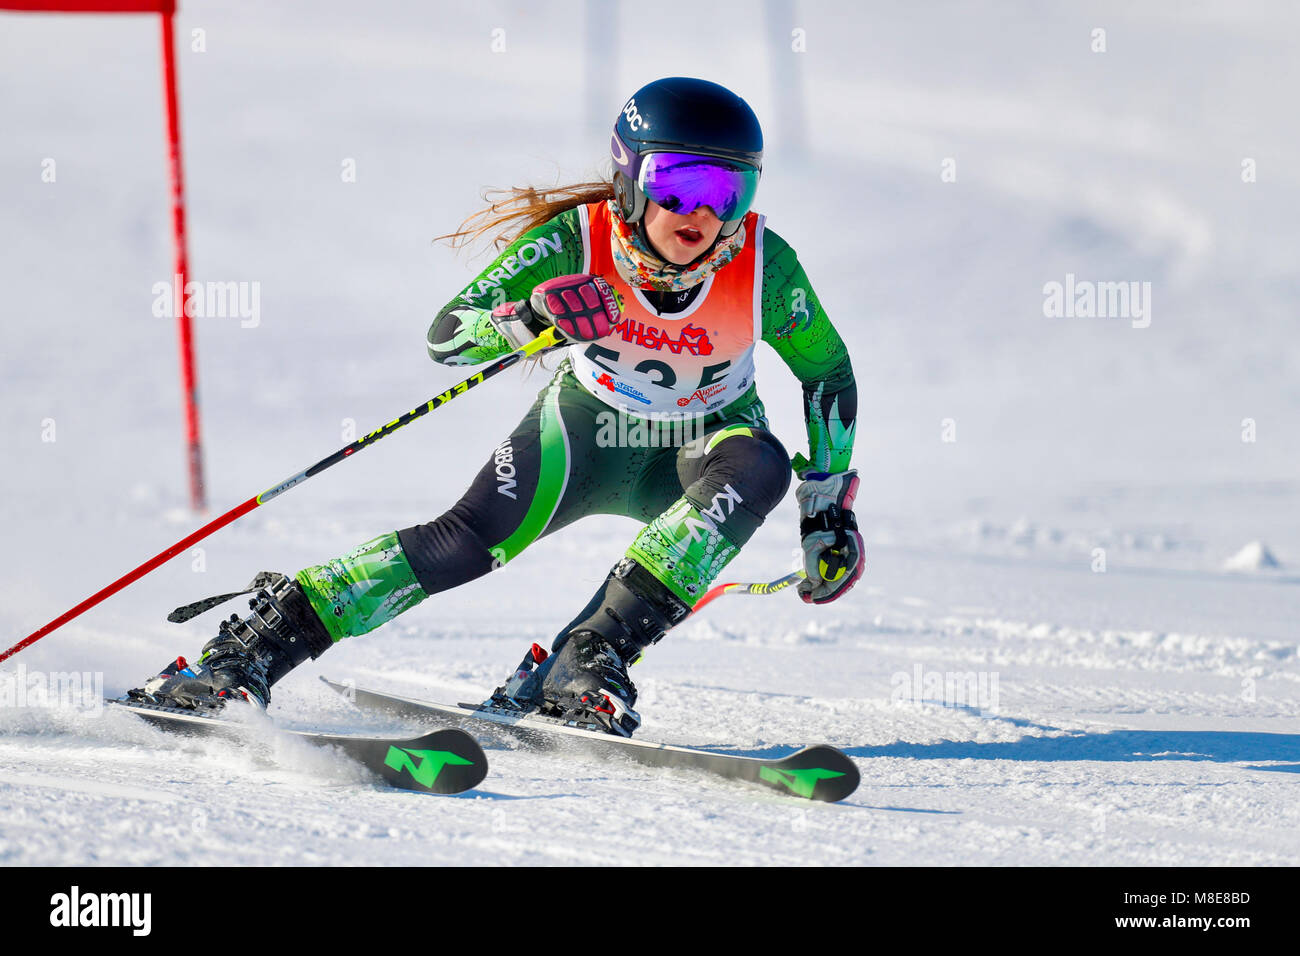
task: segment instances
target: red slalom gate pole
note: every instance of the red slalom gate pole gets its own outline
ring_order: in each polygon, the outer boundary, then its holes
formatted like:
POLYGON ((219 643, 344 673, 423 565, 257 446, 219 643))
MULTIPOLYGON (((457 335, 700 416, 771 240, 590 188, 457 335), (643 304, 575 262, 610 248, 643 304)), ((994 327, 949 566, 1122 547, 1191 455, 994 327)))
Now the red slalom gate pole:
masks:
POLYGON ((186 314, 184 293, 188 272, 185 202, 174 42, 174 0, 163 0, 160 4, 161 34, 175 259, 173 306, 177 323, 186 448, 191 506, 198 513, 207 508, 199 424, 197 381, 194 356, 194 339, 191 318, 186 314))
POLYGON ((477 385, 531 356, 553 347, 567 344, 552 326, 521 348, 504 356, 456 385, 396 419, 372 431, 311 466, 228 511, 121 577, 5 651, 0 657, 1 663, 161 565, 187 548, 260 506, 418 418, 443 405, 477 385))
POLYGON ((192 324, 184 309, 184 287, 188 273, 186 228, 173 22, 177 0, 0 0, 0 9, 26 12, 119 14, 160 13, 164 88, 175 256, 174 283, 181 370, 181 382, 191 506, 197 513, 206 510, 206 493, 202 462, 192 324))
POLYGON ((152 13, 175 8, 175 0, 0 0, 0 9, 28 12, 49 13, 152 13))

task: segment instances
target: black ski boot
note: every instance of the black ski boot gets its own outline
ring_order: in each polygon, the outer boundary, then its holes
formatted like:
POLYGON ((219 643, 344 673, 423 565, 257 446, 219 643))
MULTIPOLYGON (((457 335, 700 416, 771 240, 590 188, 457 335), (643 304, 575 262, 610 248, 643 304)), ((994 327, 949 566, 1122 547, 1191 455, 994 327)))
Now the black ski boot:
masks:
POLYGON ((189 665, 181 656, 143 686, 127 692, 128 698, 154 704, 200 711, 221 710, 230 700, 249 702, 265 710, 270 701, 270 687, 297 665, 310 658, 315 659, 334 643, 297 581, 282 575, 273 575, 249 602, 252 613, 242 621, 235 615, 220 623, 218 635, 204 646, 198 665, 189 665))
POLYGON ((542 711, 559 716, 580 716, 594 719, 610 732, 629 737, 640 724, 640 716, 633 710, 638 694, 626 670, 645 650, 690 613, 690 608, 641 565, 629 558, 619 562, 584 613, 595 612, 571 625, 554 643, 553 653, 537 671, 542 711))

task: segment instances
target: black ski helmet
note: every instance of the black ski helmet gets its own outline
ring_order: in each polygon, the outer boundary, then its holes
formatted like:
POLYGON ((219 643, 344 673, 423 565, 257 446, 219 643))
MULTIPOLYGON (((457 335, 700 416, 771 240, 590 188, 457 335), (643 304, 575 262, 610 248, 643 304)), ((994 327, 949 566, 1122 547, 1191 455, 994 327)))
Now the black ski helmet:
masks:
MULTIPOLYGON (((754 112, 742 98, 719 84, 696 78, 668 77, 646 84, 632 95, 617 118, 611 141, 611 153, 614 163, 615 199, 624 222, 639 223, 644 215, 647 198, 636 181, 637 157, 654 152, 685 152, 733 160, 761 171, 763 147, 762 129, 754 112)), ((738 229, 747 210, 741 210, 738 218, 724 222, 719 236, 729 236, 738 229)))

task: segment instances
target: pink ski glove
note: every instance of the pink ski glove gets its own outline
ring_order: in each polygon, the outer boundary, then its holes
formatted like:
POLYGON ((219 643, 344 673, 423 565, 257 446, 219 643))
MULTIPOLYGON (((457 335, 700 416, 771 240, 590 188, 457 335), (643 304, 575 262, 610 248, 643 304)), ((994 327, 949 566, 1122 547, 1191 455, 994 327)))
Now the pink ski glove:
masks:
POLYGON ((534 315, 545 323, 553 326, 570 341, 584 342, 602 338, 610 334, 621 317, 622 303, 616 290, 603 278, 597 275, 569 275, 548 280, 535 287, 529 301, 529 306, 534 315))

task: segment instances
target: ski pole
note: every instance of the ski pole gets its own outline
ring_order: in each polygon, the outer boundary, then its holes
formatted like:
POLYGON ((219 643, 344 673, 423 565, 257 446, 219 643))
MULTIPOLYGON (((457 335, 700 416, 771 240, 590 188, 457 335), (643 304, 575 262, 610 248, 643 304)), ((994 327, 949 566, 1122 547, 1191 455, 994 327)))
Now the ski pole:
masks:
POLYGON ((183 551, 263 504, 318 474, 416 419, 443 405, 477 385, 525 359, 552 347, 567 344, 554 327, 549 327, 538 337, 517 350, 504 356, 482 370, 394 420, 374 430, 313 465, 236 506, 121 577, 13 646, 0 655, 2 662, 150 572, 183 551))
POLYGON ((806 577, 806 573, 802 568, 774 581, 765 583, 723 583, 710 588, 693 606, 692 613, 697 612, 708 603, 725 594, 732 593, 757 594, 761 595, 775 593, 797 583, 806 577))

